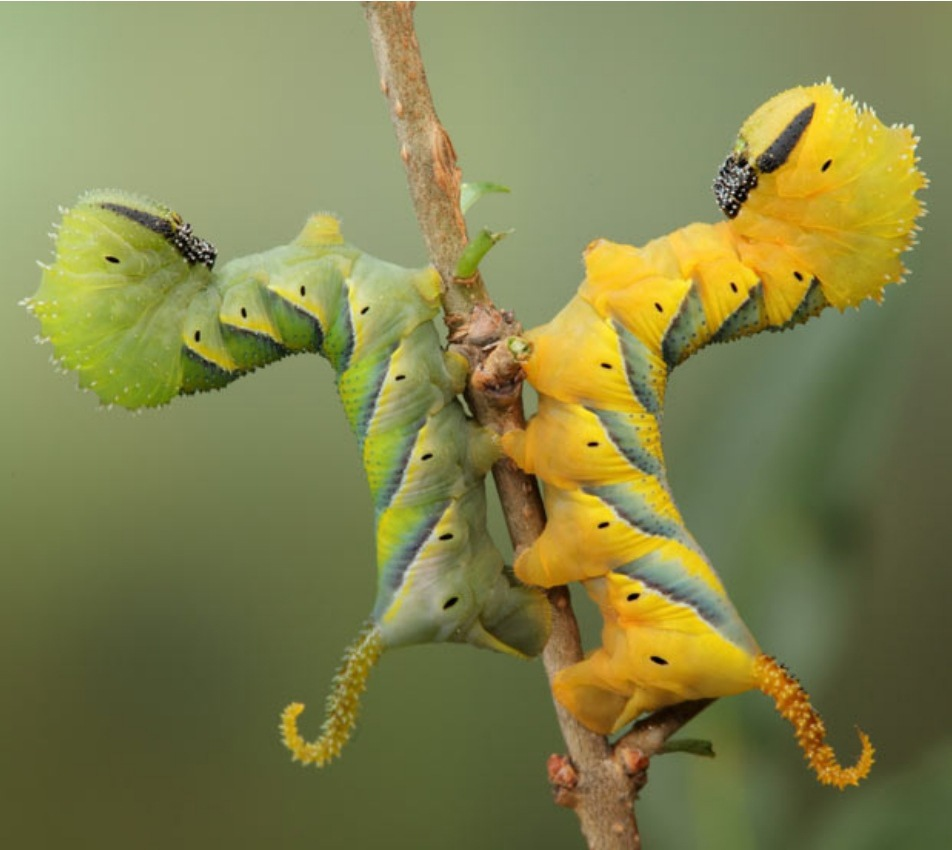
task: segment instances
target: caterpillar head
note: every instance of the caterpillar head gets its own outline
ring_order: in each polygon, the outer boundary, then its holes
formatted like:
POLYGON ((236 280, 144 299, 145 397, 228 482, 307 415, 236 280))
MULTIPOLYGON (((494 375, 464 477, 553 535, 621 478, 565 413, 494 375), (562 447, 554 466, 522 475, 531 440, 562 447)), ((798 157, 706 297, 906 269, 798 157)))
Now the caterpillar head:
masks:
POLYGON ((713 186, 717 202, 729 220, 727 226, 743 263, 754 271, 763 283, 768 315, 774 315, 783 302, 801 304, 814 279, 822 292, 822 302, 840 309, 857 305, 867 298, 881 300, 885 284, 901 281, 906 271, 900 256, 915 243, 916 221, 924 209, 916 194, 928 182, 917 166, 916 139, 911 127, 883 124, 869 107, 861 106, 829 83, 790 90, 773 97, 744 123, 733 150, 722 167, 713 186))
POLYGON ((165 205, 131 193, 99 190, 85 193, 71 209, 65 211, 58 231, 55 263, 44 268, 40 289, 25 304, 41 321, 42 335, 52 343, 55 355, 64 368, 78 372, 80 385, 96 393, 103 402, 133 409, 164 404, 181 391, 183 379, 180 336, 183 313, 197 295, 210 287, 216 255, 215 246, 195 235, 190 225, 165 205))
POLYGON ((218 251, 212 244, 193 233, 192 226, 177 213, 166 206, 143 196, 111 190, 93 190, 82 196, 77 206, 83 206, 115 213, 127 228, 132 227, 130 233, 134 232, 132 225, 137 225, 163 238, 178 252, 188 265, 200 264, 210 268, 214 266, 218 251))
POLYGON ((721 167, 714 183, 714 192, 718 205, 728 218, 735 218, 751 191, 757 187, 760 175, 774 172, 787 161, 813 119, 816 109, 816 100, 811 96, 813 89, 795 88, 777 95, 755 112, 744 124, 732 151, 721 167))

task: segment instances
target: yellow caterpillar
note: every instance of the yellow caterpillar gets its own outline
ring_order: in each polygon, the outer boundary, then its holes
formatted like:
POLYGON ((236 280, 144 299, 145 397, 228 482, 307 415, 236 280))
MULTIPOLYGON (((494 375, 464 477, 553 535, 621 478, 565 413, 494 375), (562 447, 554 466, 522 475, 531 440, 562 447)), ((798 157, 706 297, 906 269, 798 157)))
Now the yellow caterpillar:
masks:
POLYGON ((525 366, 526 377, 539 394, 539 410, 526 429, 504 435, 504 449, 522 468, 544 480, 548 525, 538 541, 519 556, 514 570, 524 582, 545 587, 581 580, 605 617, 601 647, 556 677, 554 694, 583 724, 600 733, 617 732, 641 713, 689 699, 721 697, 757 687, 775 699, 779 711, 794 724, 799 742, 821 782, 843 787, 863 779, 873 763, 872 745, 861 731, 862 753, 854 768, 841 768, 825 739, 823 724, 796 680, 760 648, 734 608, 710 562, 683 523, 669 489, 661 443, 660 423, 669 371, 705 345, 799 324, 831 305, 840 309, 882 296, 884 286, 904 277, 901 254, 911 246, 922 206, 915 193, 927 184, 917 167, 912 129, 884 126, 868 108, 859 108, 829 83, 784 91, 747 119, 714 184, 716 199, 728 220, 717 224, 693 224, 639 248, 598 240, 585 253, 586 276, 576 296, 550 323, 526 334, 533 347, 525 366))

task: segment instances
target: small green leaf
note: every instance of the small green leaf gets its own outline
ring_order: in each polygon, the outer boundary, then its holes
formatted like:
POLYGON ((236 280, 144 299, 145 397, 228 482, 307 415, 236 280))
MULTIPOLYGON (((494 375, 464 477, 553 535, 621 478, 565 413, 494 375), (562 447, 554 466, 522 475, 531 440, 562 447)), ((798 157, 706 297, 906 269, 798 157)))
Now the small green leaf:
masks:
POLYGON ((488 228, 484 228, 465 248, 458 261, 455 271, 455 276, 464 279, 468 278, 475 274, 482 259, 494 245, 514 231, 491 232, 488 228))
POLYGON ((707 758, 715 758, 715 753, 711 741, 702 739, 684 738, 677 738, 668 740, 661 749, 659 753, 669 753, 680 752, 707 758))
POLYGON ((478 182, 476 183, 463 183, 461 187, 460 204, 462 212, 465 214, 473 204, 486 194, 493 193, 509 193, 511 189, 502 185, 490 182, 478 182))

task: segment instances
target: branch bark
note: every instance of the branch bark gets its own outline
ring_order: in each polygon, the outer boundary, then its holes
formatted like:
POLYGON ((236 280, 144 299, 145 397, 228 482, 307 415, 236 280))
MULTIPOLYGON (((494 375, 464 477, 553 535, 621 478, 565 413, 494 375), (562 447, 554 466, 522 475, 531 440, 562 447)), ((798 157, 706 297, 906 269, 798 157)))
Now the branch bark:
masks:
MULTIPOLYGON (((450 138, 435 112, 414 28, 412 3, 367 2, 363 3, 382 93, 386 96, 417 219, 430 257, 445 283, 444 307, 452 344, 468 356, 473 369, 466 398, 480 423, 500 433, 525 426, 521 397, 521 369, 500 342, 522 331, 511 315, 495 308, 479 273, 463 280, 454 276, 458 260, 469 240, 460 206, 461 174, 450 138)), ((647 762, 679 727, 709 703, 703 702, 671 707, 641 721, 615 748, 580 724, 557 702, 555 708, 569 758, 553 757, 549 766, 557 802, 575 810, 590 850, 632 850, 641 846, 634 810, 635 795, 645 781, 647 762)), ((529 546, 544 528, 544 512, 536 481, 505 459, 494 465, 493 473, 514 547, 529 546)), ((560 670, 582 659, 581 641, 567 588, 559 587, 548 592, 553 609, 553 633, 542 657, 549 680, 560 670)))

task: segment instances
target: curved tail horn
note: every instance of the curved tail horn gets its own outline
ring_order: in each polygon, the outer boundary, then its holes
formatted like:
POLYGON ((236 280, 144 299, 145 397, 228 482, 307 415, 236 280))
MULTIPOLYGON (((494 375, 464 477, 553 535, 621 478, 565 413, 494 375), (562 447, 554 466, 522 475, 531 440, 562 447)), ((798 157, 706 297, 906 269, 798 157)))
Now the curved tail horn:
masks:
POLYGON ((823 721, 811 704, 809 696, 794 676, 775 659, 766 655, 759 655, 755 662, 755 674, 757 685, 762 692, 774 699, 778 712, 794 726, 797 741, 810 765, 821 783, 835 786, 841 790, 850 785, 856 785, 869 774, 874 761, 874 749, 868 736, 861 730, 857 729, 862 746, 862 751, 854 766, 845 768, 840 765, 832 748, 825 740, 826 730, 823 721))
POLYGON ((369 623, 347 649, 332 684, 332 689, 325 703, 325 718, 319 738, 312 742, 305 741, 298 730, 297 719, 306 707, 301 703, 291 703, 282 711, 280 728, 285 746, 292 752, 294 760, 322 767, 337 757, 349 739, 355 727, 359 708, 360 698, 365 689, 370 671, 384 650, 382 634, 375 624, 369 623))

